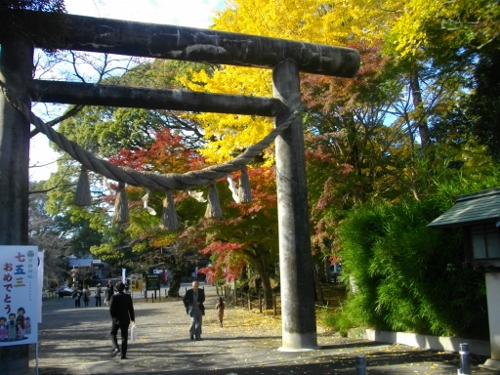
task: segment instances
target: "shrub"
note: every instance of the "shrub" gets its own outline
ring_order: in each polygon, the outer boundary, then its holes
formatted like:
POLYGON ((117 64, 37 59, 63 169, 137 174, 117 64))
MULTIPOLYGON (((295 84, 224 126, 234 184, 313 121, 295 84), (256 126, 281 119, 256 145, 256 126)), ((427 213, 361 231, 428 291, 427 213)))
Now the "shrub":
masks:
POLYGON ((411 200, 399 202, 396 206, 385 203, 368 204, 350 214, 340 226, 339 231, 342 247, 343 271, 346 276, 354 279, 357 291, 351 292, 337 324, 343 327, 346 323, 383 330, 407 331, 424 334, 488 339, 488 325, 484 276, 472 270, 462 268, 463 254, 461 230, 441 230, 428 228, 427 224, 440 214, 436 202, 431 198, 419 201, 411 200))

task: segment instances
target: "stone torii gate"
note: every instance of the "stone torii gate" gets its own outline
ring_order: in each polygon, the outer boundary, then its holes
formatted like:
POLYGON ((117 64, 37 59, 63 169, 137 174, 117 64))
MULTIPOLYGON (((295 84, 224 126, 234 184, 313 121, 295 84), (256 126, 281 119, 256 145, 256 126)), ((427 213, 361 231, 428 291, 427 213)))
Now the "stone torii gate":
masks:
MULTIPOLYGON (((1 35, 0 78, 3 88, 12 93, 30 109, 32 101, 143 108, 184 110, 256 115, 274 117, 276 127, 289 119, 291 112, 300 107, 299 71, 341 77, 354 77, 361 61, 358 52, 352 49, 241 34, 164 25, 159 25, 49 13, 22 11, 11 11, 0 15, 0 24, 14 17, 20 21, 15 29, 9 30, 9 35, 1 35), (48 49, 62 49, 146 57, 206 62, 273 69, 274 98, 264 98, 184 92, 173 90, 152 90, 78 83, 32 80, 34 47, 48 49), (39 30, 44 25, 50 25, 50 29, 59 31, 49 37, 39 30)), ((304 149, 301 117, 296 115, 294 121, 276 139, 277 192, 278 202, 280 276, 282 300, 282 350, 291 351, 311 350, 317 347, 314 301, 314 288, 311 259, 304 149)), ((30 121, 7 100, 5 95, 0 93, 0 245, 28 245, 28 181, 30 121)), ((22 373, 28 370, 28 345, 0 348, 0 374, 22 373)))

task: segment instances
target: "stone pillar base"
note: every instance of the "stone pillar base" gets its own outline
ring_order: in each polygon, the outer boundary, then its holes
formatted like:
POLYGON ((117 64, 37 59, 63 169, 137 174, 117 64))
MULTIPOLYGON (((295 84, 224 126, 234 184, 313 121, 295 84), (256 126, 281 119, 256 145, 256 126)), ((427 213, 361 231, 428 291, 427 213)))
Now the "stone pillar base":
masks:
POLYGON ((317 337, 315 333, 305 334, 296 334, 289 333, 283 334, 282 341, 283 346, 281 346, 278 350, 282 352, 295 352, 308 351, 315 350, 319 348, 317 344, 317 337))
POLYGON ((479 367, 494 370, 500 370, 500 361, 490 358, 486 360, 486 361, 483 365, 479 365, 479 367))

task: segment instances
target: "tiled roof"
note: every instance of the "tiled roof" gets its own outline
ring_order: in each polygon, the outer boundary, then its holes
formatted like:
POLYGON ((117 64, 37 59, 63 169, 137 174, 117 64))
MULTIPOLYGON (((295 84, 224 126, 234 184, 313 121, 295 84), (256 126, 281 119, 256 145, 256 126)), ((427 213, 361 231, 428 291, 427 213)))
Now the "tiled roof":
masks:
POLYGON ((456 200, 456 204, 443 214, 427 225, 433 227, 444 226, 462 226, 478 222, 490 221, 499 217, 500 213, 500 188, 497 188, 480 191, 480 192, 459 196, 456 200))

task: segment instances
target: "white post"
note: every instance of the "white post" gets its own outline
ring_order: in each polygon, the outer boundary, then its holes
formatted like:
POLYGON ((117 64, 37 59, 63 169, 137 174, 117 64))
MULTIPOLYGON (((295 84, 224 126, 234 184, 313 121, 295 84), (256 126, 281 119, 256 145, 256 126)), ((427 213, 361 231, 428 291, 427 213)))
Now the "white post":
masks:
POLYGON ((486 367, 496 369, 500 369, 500 294, 500 273, 485 273, 486 287, 487 296, 488 314, 489 323, 490 343, 491 358, 487 359, 483 366, 486 367))

